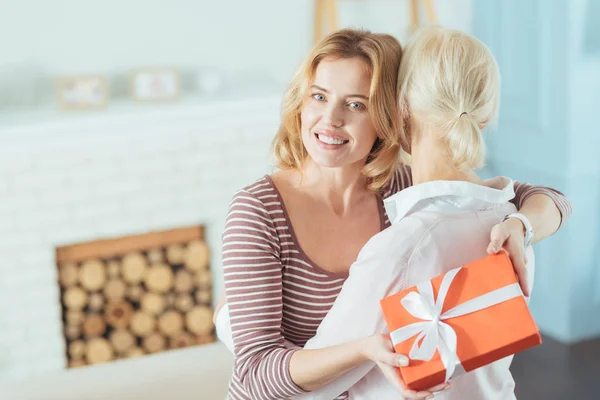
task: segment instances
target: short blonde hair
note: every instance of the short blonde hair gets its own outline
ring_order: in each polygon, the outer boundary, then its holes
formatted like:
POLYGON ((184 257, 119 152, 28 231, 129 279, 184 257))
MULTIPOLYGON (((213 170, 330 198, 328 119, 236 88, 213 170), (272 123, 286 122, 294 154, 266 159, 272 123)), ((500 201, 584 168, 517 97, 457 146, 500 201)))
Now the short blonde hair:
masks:
POLYGON ((475 169, 483 166, 485 159, 485 143, 481 131, 482 127, 494 124, 498 117, 500 98, 500 76, 497 64, 490 50, 479 40, 465 33, 438 27, 429 27, 415 34, 407 45, 399 73, 400 97, 400 105, 403 116, 411 115, 433 124, 439 129, 449 146, 451 159, 455 167, 475 169))
POLYGON ((316 44, 308 56, 299 68, 285 93, 283 101, 281 123, 272 145, 276 166, 282 169, 300 169, 308 156, 302 141, 300 115, 306 92, 314 78, 316 69, 320 62, 327 58, 344 59, 357 57, 363 60, 371 75, 369 111, 375 127, 377 138, 363 169, 363 173, 367 178, 369 189, 377 193, 390 181, 399 162, 400 138, 399 116, 397 102, 397 86, 398 70, 402 55, 402 49, 398 40, 388 34, 375 34, 365 30, 345 29, 332 33, 316 44))

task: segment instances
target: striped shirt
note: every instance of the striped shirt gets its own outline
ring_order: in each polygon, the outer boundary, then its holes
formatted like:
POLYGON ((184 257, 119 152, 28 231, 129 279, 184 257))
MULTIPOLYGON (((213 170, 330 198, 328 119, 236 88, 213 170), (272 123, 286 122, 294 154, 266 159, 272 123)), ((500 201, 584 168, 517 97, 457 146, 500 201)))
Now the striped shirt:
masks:
MULTIPOLYGON (((348 275, 329 272, 314 264, 302 250, 297 241, 280 194, 268 175, 234 194, 222 238, 222 255, 227 304, 229 309, 235 356, 235 366, 229 387, 228 398, 232 400, 256 400, 287 399, 304 391, 292 381, 289 370, 290 359, 293 353, 303 346, 315 333, 320 323, 331 307, 348 275)), ((542 193, 551 197, 560 211, 563 223, 571 213, 571 206, 563 194, 551 188, 515 183, 515 197, 513 202, 518 209, 529 196, 542 193)), ((382 199, 412 185, 410 168, 402 165, 398 170, 383 194, 382 199)), ((390 226, 389 220, 380 200, 380 214, 382 218, 382 230, 390 226)), ((346 399, 348 395, 344 394, 337 399, 346 399)))

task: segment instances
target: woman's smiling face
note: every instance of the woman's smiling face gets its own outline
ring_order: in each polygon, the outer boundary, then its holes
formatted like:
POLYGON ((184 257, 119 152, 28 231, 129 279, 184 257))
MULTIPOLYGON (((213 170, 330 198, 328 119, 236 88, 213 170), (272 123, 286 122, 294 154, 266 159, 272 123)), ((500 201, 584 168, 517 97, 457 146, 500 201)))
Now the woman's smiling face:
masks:
POLYGON ((377 135, 369 110, 369 97, 371 82, 371 74, 365 62, 357 57, 346 59, 324 59, 317 66, 313 81, 307 92, 301 111, 301 124, 303 144, 312 160, 319 166, 333 168, 341 168, 359 163, 364 164, 375 142, 377 135))

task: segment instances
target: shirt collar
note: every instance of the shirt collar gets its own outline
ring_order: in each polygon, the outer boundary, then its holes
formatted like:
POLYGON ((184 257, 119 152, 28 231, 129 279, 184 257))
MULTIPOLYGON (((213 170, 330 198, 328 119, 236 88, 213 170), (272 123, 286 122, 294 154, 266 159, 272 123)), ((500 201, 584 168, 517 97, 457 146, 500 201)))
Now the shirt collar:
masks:
POLYGON ((488 186, 484 186, 462 181, 432 181, 412 186, 384 199, 384 207, 391 223, 395 223, 406 216, 419 205, 423 205, 424 201, 428 201, 427 204, 451 204, 456 210, 469 211, 489 209, 505 204, 514 198, 514 184, 511 179, 504 177, 497 177, 484 181, 488 186))

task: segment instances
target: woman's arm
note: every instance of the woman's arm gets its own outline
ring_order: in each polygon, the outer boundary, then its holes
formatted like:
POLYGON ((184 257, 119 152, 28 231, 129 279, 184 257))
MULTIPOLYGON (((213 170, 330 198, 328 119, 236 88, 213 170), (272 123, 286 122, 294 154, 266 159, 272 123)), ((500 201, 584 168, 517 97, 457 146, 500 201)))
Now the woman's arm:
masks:
POLYGON ((515 182, 515 197, 513 201, 520 213, 524 214, 529 220, 534 230, 534 234, 533 243, 542 240, 554 234, 570 216, 572 211, 572 206, 564 194, 552 188, 541 186, 535 186, 523 183, 515 182))
MULTIPOLYGON (((360 379, 367 374, 374 364, 363 362, 347 373, 340 373, 339 365, 344 364, 349 354, 359 351, 354 357, 358 356, 360 360, 378 360, 389 359, 388 364, 395 366, 405 365, 406 358, 396 355, 383 337, 370 337, 365 339, 353 341, 340 346, 335 346, 316 351, 296 351, 294 355, 300 355, 307 360, 293 360, 293 356, 290 365, 294 364, 298 366, 313 364, 313 357, 326 357, 334 361, 333 370, 330 374, 319 372, 316 378, 310 377, 303 380, 314 381, 319 387, 314 391, 302 393, 293 397, 294 400, 329 400, 344 392, 360 379), (331 377, 340 376, 345 378, 333 380, 327 379, 320 382, 324 375, 331 377)), ((215 322, 218 337, 233 354, 234 350, 227 303, 215 313, 215 322)), ((291 342, 285 342, 287 348, 297 348, 291 342)), ((350 366, 356 365, 356 361, 350 360, 350 366)), ((302 374, 303 368, 298 368, 302 374)))
MULTIPOLYGON (((531 224, 534 231, 532 243, 542 240, 554 234, 562 225, 570 215, 572 211, 571 205, 564 195, 560 192, 551 188, 526 184, 515 182, 515 196, 512 201, 515 205, 521 214, 525 215, 531 224)), ((493 252, 498 252, 510 237, 511 233, 516 239, 521 240, 521 234, 525 234, 525 226, 518 218, 510 218, 496 227, 501 227, 496 233, 492 235, 488 251, 493 252)))
MULTIPOLYGON (((360 340, 316 350, 302 350, 286 346, 281 327, 283 305, 282 294, 282 266, 279 256, 279 243, 272 219, 261 202, 251 193, 243 191, 234 196, 224 229, 222 246, 226 297, 229 314, 237 376, 244 391, 254 399, 263 400, 288 398, 326 384, 368 360, 368 355, 375 353, 368 346, 369 339, 360 340)), ((399 357, 390 351, 377 355, 384 362, 394 362, 399 357)))
MULTIPOLYGON (((536 186, 515 182, 515 196, 513 202, 521 214, 525 215, 532 225, 534 231, 533 244, 554 234, 568 218, 572 211, 571 204, 561 192, 548 187, 536 186)), ((519 280, 524 295, 529 297, 530 291, 526 268, 527 261, 524 240, 525 228, 522 222, 516 218, 511 218, 493 227, 490 237, 490 243, 487 250, 490 254, 497 253, 503 248, 507 250, 511 259, 519 280)))
MULTIPOLYGON (((324 386, 331 383, 345 374, 369 361, 367 349, 369 338, 365 337, 353 341, 318 349, 296 351, 293 355, 290 365, 290 371, 297 383, 307 391, 308 398, 320 398, 329 399, 336 397, 347 390, 373 367, 369 365, 357 379, 344 387, 322 397, 323 393, 314 397, 310 391, 317 391, 324 386)), ((408 365, 408 360, 403 356, 397 355, 390 351, 385 354, 378 355, 388 363, 397 366, 408 365)), ((293 397, 303 399, 302 393, 299 397, 293 397)))
POLYGON ((222 255, 226 300, 228 306, 237 379, 234 379, 232 385, 242 385, 237 389, 246 392, 252 399, 282 399, 304 391, 295 384, 289 372, 289 362, 295 349, 286 348, 281 331, 282 306, 282 266, 278 257, 279 245, 274 225, 266 209, 255 196, 245 191, 239 191, 234 197, 230 206, 222 238, 222 255))

